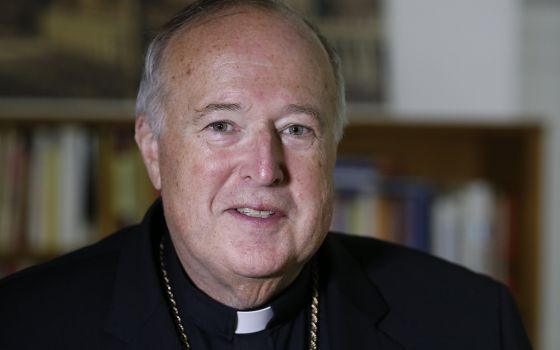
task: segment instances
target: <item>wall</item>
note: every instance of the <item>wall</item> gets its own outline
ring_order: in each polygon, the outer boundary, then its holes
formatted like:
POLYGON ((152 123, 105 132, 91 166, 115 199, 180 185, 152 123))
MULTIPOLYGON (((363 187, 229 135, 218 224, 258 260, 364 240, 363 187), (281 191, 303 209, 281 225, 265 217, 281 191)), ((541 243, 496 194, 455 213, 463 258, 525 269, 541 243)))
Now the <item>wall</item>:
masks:
POLYGON ((560 349, 560 258, 560 216, 558 211, 560 207, 560 17, 560 1, 526 1, 522 19, 522 100, 523 108, 527 114, 543 118, 546 128, 543 149, 543 188, 542 235, 540 251, 541 281, 539 340, 539 348, 545 350, 560 349))
POLYGON ((519 38, 521 1, 517 0, 477 0, 459 1, 437 0, 410 1, 405 0, 386 0, 385 5, 387 20, 387 39, 389 47, 390 103, 395 113, 407 116, 428 115, 447 119, 451 116, 462 115, 498 118, 509 118, 519 114, 519 38))

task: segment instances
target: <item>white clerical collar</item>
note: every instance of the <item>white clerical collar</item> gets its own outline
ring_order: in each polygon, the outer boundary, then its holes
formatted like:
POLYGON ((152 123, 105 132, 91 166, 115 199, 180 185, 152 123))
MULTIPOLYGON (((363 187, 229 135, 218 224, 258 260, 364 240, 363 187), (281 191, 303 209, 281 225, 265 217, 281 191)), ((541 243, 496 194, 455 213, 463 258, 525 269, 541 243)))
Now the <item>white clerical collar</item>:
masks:
POLYGON ((244 334, 257 332, 261 331, 265 329, 268 323, 273 317, 274 313, 270 305, 263 309, 251 311, 237 311, 237 327, 235 331, 236 334, 244 334))

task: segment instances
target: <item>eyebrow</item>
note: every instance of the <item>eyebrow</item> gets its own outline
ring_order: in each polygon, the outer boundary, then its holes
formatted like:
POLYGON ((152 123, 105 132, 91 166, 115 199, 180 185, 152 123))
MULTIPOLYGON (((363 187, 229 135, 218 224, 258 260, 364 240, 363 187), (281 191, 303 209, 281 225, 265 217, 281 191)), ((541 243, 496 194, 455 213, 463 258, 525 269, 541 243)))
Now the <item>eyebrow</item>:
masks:
POLYGON ((201 109, 197 109, 196 112, 203 113, 205 113, 215 111, 238 111, 242 108, 239 104, 233 103, 211 103, 201 109))
POLYGON ((288 113, 301 113, 306 114, 311 116, 319 121, 321 121, 321 117, 320 113, 317 109, 313 107, 308 105, 304 105, 290 104, 284 110, 288 113))
POLYGON ((195 117, 195 121, 201 118, 205 115, 210 112, 219 111, 237 111, 241 110, 241 106, 239 104, 233 103, 211 103, 200 109, 195 109, 198 115, 195 117))

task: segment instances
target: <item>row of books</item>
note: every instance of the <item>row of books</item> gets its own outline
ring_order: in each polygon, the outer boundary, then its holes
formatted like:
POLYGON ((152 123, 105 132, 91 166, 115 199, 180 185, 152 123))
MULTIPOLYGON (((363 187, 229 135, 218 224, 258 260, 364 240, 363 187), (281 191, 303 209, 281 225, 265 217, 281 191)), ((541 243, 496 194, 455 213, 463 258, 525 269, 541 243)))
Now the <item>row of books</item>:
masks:
POLYGON ((498 192, 485 180, 474 180, 452 186, 439 185, 427 179, 398 176, 387 176, 376 168, 375 163, 361 159, 342 159, 337 164, 334 175, 336 193, 334 218, 332 226, 332 230, 374 237, 419 249, 464 266, 475 271, 484 273, 509 284, 509 264, 515 249, 516 214, 513 199, 506 194, 498 192))
POLYGON ((138 221, 156 194, 149 183, 130 130, 93 128, 75 125, 53 126, 41 126, 28 129, 8 128, 0 131, 0 164, 4 165, 0 173, 0 255, 11 258, 20 255, 23 259, 34 255, 41 256, 56 255, 92 242, 122 226, 138 221))

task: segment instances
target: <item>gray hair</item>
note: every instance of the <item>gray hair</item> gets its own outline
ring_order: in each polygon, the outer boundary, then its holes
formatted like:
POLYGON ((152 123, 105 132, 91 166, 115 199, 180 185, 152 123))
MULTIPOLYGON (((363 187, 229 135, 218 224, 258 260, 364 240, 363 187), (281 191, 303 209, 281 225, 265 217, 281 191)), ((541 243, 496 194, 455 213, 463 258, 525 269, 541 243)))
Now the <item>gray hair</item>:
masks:
POLYGON ((199 0, 181 10, 168 22, 164 25, 159 33, 151 42, 146 52, 144 68, 136 102, 136 117, 144 116, 155 134, 159 136, 163 128, 165 113, 163 103, 168 92, 165 84, 162 66, 165 51, 173 36, 188 25, 198 20, 231 8, 246 5, 279 13, 302 21, 318 38, 327 53, 335 78, 336 90, 337 95, 336 100, 335 138, 338 143, 342 137, 344 128, 347 122, 344 82, 340 60, 338 55, 326 39, 313 24, 300 16, 279 0, 199 0))

